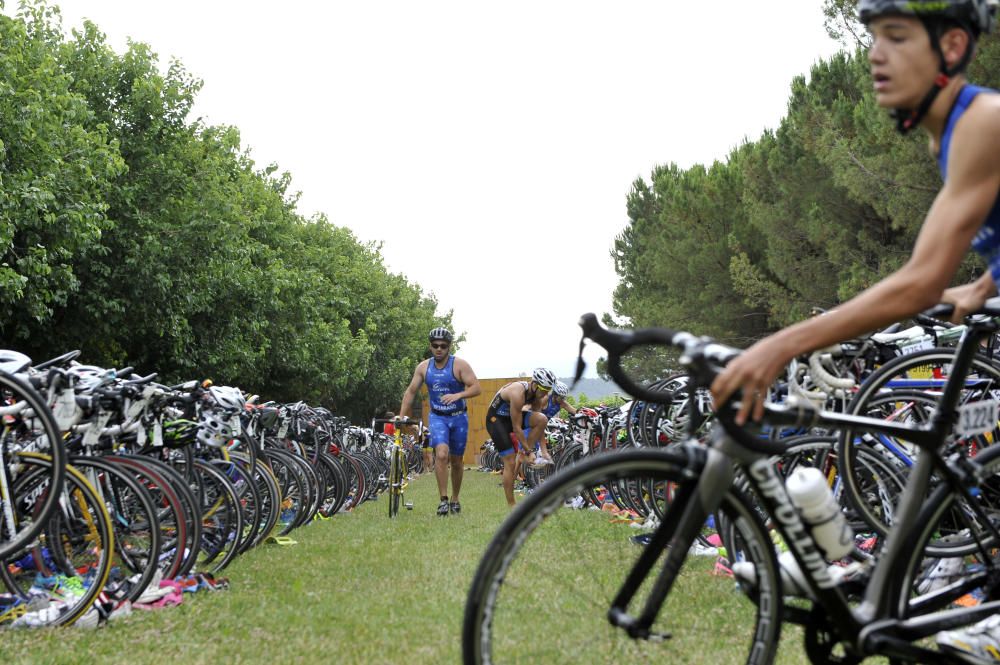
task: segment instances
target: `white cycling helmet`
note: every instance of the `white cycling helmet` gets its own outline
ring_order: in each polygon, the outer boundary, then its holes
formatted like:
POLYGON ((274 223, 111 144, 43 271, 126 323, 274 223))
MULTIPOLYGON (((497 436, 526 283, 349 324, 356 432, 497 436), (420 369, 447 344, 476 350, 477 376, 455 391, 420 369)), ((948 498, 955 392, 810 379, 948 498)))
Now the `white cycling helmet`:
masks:
POLYGON ((554 373, 550 370, 546 368, 536 368, 533 372, 532 377, 532 381, 543 387, 551 389, 555 386, 558 380, 554 373))
POLYGON ((16 374, 23 371, 32 364, 31 358, 24 354, 13 350, 0 350, 0 369, 11 374, 16 374))
POLYGON ((245 405, 245 399, 243 394, 238 388, 229 386, 217 386, 213 385, 208 389, 206 401, 223 409, 231 413, 241 413, 245 405))
POLYGON ((569 391, 569 387, 565 383, 561 381, 557 381, 555 385, 554 390, 555 395, 562 397, 566 397, 569 391))
POLYGON ((227 386, 213 386, 207 390, 198 415, 198 425, 197 440, 206 446, 217 447, 224 446, 229 440, 239 435, 239 427, 233 417, 241 414, 244 408, 245 402, 244 396, 238 388, 227 386))

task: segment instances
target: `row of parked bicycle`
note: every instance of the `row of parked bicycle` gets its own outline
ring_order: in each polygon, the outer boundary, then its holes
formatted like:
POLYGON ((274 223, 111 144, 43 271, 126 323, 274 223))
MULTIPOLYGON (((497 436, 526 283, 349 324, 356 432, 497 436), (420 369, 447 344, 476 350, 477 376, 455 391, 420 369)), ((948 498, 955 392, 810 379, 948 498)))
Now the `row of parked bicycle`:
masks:
MULTIPOLYGON (((967 328, 920 315, 913 326, 905 329, 898 325, 871 336, 825 349, 789 366, 787 380, 775 387, 772 402, 905 422, 928 423, 950 371, 955 346, 967 328)), ((714 418, 711 400, 705 387, 690 391, 688 374, 669 371, 665 377, 647 383, 647 388, 673 397, 661 405, 636 400, 619 407, 583 408, 574 416, 551 419, 544 434, 555 465, 540 468, 524 464, 521 473, 527 488, 532 489, 559 470, 590 455, 631 448, 670 447, 694 439, 705 442, 714 418)), ((800 427, 763 428, 758 436, 785 440, 789 449, 781 467, 788 472, 806 462, 823 470, 830 478, 833 491, 858 532, 885 535, 916 457, 916 449, 904 440, 884 435, 860 435, 850 440, 851 445, 837 445, 838 434, 820 428, 800 427)), ((996 413, 986 413, 1000 395, 1000 365, 994 355, 995 336, 975 359, 959 399, 967 419, 988 419, 985 431, 972 432, 971 423, 958 443, 970 457, 1000 437, 996 413)), ((599 494, 604 500, 613 499, 619 508, 634 510, 644 517, 649 513, 640 497, 625 498, 625 493, 613 491, 599 494)), ((503 465, 489 441, 481 447, 481 468, 498 471, 503 465)), ((589 491, 584 498, 590 503, 599 493, 589 491)))
POLYGON ((6 350, 0 353, 0 457, 0 580, 7 593, 0 593, 0 626, 69 625, 95 609, 95 602, 122 604, 140 601, 151 584, 201 573, 213 576, 240 554, 322 517, 328 518, 377 497, 386 487, 386 438, 364 428, 355 427, 324 409, 307 405, 266 403, 233 387, 195 381, 169 386, 155 382, 156 375, 138 376, 131 368, 109 369, 77 363, 78 351, 35 365, 25 355, 6 350))

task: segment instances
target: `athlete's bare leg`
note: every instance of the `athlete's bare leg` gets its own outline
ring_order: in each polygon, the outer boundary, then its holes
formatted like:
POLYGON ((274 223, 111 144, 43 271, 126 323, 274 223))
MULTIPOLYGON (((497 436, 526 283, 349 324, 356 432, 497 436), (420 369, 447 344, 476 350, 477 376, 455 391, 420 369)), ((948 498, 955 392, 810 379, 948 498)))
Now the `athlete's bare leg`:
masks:
POLYGON ((515 502, 513 490, 516 461, 517 455, 512 454, 503 456, 503 471, 502 480, 505 497, 510 508, 515 507, 515 502))
POLYGON ((464 460, 462 455, 450 455, 452 489, 451 502, 455 503, 459 503, 459 497, 464 471, 464 460))
POLYGON ((444 497, 448 496, 448 481, 449 447, 447 443, 436 444, 434 451, 435 455, 435 473, 439 490, 439 496, 444 497))

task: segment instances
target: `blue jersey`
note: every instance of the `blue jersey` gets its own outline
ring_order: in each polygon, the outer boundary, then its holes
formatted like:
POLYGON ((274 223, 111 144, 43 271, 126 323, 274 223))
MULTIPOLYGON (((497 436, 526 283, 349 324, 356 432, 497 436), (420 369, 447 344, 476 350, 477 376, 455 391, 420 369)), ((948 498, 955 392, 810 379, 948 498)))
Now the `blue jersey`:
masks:
POLYGON ((428 388, 430 407, 433 412, 444 415, 466 411, 465 400, 461 399, 449 404, 441 403, 441 397, 446 394, 452 394, 462 392, 465 388, 464 384, 455 376, 454 371, 455 356, 449 356, 444 368, 437 368, 433 358, 429 359, 424 379, 428 388))
POLYGON ((558 414, 561 409, 561 407, 556 401, 554 396, 549 396, 548 402, 546 406, 542 412, 549 418, 551 418, 558 414))
MULTIPOLYGON (((491 402, 490 408, 495 415, 506 416, 511 416, 510 403, 501 396, 501 392, 506 388, 514 383, 504 385, 496 394, 491 402)), ((515 382, 523 388, 525 395, 524 400, 526 404, 530 402, 529 393, 530 383, 526 381, 515 382)))
MULTIPOLYGON (((996 284, 1000 285, 1000 191, 998 197, 972 242, 972 247, 988 264, 991 276, 996 284)), ((955 125, 976 96, 981 93, 996 94, 995 90, 966 84, 962 89, 949 115, 941 140, 938 163, 942 179, 947 181, 947 174, 950 143, 955 125)))

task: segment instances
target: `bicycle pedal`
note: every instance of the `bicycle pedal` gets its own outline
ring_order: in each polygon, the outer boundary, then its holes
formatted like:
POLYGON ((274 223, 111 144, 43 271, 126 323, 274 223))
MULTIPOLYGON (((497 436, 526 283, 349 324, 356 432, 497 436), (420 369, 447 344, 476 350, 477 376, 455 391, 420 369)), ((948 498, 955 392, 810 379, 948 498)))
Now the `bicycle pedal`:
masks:
POLYGON ((412 510, 414 505, 413 502, 407 502, 404 504, 407 510, 412 510))

